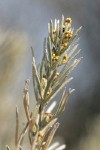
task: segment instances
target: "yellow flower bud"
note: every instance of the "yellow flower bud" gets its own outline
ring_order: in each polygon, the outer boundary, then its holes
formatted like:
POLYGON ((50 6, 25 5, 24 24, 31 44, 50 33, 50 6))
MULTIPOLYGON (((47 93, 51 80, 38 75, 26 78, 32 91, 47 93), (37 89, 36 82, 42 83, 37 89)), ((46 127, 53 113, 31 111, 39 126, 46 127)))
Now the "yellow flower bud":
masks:
POLYGON ((70 39, 73 35, 74 34, 70 31, 67 31, 65 34, 65 38, 70 39))
POLYGON ((56 74, 57 78, 59 76, 59 72, 57 72, 56 74))
POLYGON ((57 72, 54 78, 55 81, 59 75, 59 72, 57 72))
POLYGON ((63 33, 65 30, 65 25, 63 25, 62 27, 63 33))
POLYGON ((61 47, 61 51, 62 51, 67 47, 68 43, 66 42, 62 44, 61 47))
POLYGON ((52 56, 55 57, 56 55, 55 56, 54 52, 52 56))
POLYGON ((72 24, 70 23, 72 23, 72 19, 70 18, 66 18, 65 22, 68 23, 72 24))
POLYGON ((56 62, 59 58, 59 56, 56 56, 55 60, 56 58, 56 62))
POLYGON ((64 62, 68 60, 68 56, 69 55, 65 54, 62 59, 63 63, 64 62))
POLYGON ((64 43, 64 47, 65 47, 69 44, 66 43, 64 43))
POLYGON ((36 125, 34 125, 32 129, 33 132, 36 133, 37 129, 36 125))
POLYGON ((54 35, 56 32, 56 30, 54 29, 52 31, 54 35))
POLYGON ((54 62, 58 60, 59 56, 54 54, 52 56, 52 61, 54 62))
POLYGON ((47 94, 48 97, 50 95, 50 91, 48 91, 47 94))

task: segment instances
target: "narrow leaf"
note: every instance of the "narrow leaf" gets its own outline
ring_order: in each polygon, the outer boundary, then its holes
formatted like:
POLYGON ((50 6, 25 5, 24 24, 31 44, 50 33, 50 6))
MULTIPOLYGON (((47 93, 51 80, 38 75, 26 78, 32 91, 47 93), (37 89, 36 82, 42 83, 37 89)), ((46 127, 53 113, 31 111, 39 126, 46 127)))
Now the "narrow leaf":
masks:
POLYGON ((28 89, 29 91, 29 84, 27 79, 25 82, 25 85, 23 93, 23 103, 26 115, 28 122, 30 122, 30 118, 29 105, 29 94, 28 89))
POLYGON ((49 131, 52 126, 56 123, 57 119, 56 117, 55 119, 54 119, 47 124, 46 127, 45 127, 38 133, 43 136, 42 137, 42 138, 39 144, 38 150, 39 149, 42 147, 43 142, 44 142, 49 131))
POLYGON ((51 142, 53 138, 55 133, 59 126, 59 123, 56 123, 52 128, 48 136, 45 144, 43 148, 43 150, 47 150, 47 149, 51 142))
POLYGON ((79 45, 78 43, 77 45, 75 45, 68 55, 70 58, 72 55, 77 49, 79 45))
POLYGON ((54 115, 55 117, 58 116, 59 110, 62 104, 63 99, 65 94, 66 88, 64 88, 64 90, 62 94, 61 98, 59 102, 58 107, 54 115))
POLYGON ((22 143, 24 137, 27 131, 27 130, 29 123, 27 122, 20 135, 18 141, 18 145, 19 147, 22 143))
POLYGON ((53 32, 52 34, 53 28, 53 23, 51 19, 50 22, 50 36, 52 41, 53 39, 53 32))
MULTIPOLYGON (((39 90, 40 97, 41 95, 41 89, 40 82, 37 70, 35 62, 33 48, 32 51, 32 55, 33 59, 32 63, 33 69, 33 84, 34 84, 36 80, 37 86, 38 91, 39 90)), ((35 92, 36 92, 36 91, 35 90, 35 92)))
POLYGON ((59 82, 59 84, 55 87, 50 95, 45 101, 48 102, 46 101, 51 101, 57 94, 66 84, 70 82, 73 78, 72 77, 70 78, 65 81, 65 78, 59 82))
POLYGON ((45 90, 44 97, 45 98, 48 91, 53 81, 57 71, 55 70, 57 69, 55 69, 52 74, 47 83, 47 86, 45 90))
POLYGON ((47 44, 48 52, 49 56, 50 66, 52 65, 52 53, 51 42, 50 35, 47 40, 47 44))

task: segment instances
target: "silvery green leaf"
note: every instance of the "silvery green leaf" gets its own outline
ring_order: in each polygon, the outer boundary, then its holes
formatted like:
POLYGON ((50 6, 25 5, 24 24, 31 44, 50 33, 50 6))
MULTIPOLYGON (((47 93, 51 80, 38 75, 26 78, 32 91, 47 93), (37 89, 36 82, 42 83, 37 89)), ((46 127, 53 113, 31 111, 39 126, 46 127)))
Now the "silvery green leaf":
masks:
POLYGON ((55 148, 59 148, 57 147, 61 145, 60 144, 57 140, 57 142, 55 142, 52 144, 50 146, 47 150, 55 150, 55 148))
POLYGON ((60 108, 59 106, 59 112, 58 110, 57 115, 61 114, 64 110, 67 102, 70 94, 69 95, 69 91, 63 98, 61 104, 60 108))
POLYGON ((68 57, 71 57, 72 55, 77 49, 79 45, 80 44, 76 44, 71 50, 68 55, 68 57))
POLYGON ((45 61, 48 61, 48 57, 47 44, 47 40, 48 39, 44 38, 44 42, 43 46, 45 57, 45 61))
POLYGON ((47 54, 46 49, 46 38, 44 38, 44 42, 43 47, 44 51, 43 49, 43 55, 40 67, 40 82, 42 80, 43 76, 45 73, 45 67, 47 66, 45 66, 47 63, 47 57, 46 59, 47 55, 46 52, 47 54))
POLYGON ((71 30, 72 34, 74 31, 74 26, 71 30))
POLYGON ((52 53, 51 42, 50 35, 47 40, 47 45, 49 58, 50 64, 51 67, 52 65, 52 53))
POLYGON ((71 61, 80 53, 81 49, 79 50, 72 56, 71 57, 70 59, 69 57, 69 61, 71 61))
POLYGON ((44 44, 44 66, 46 75, 48 78, 50 71, 50 66, 49 55, 47 49, 47 42, 45 37, 44 44))
POLYGON ((57 62, 52 63, 52 66, 50 68, 50 70, 55 70, 53 69, 57 68, 57 62))
POLYGON ((59 37, 58 48, 58 52, 60 52, 61 43, 62 43, 63 34, 62 30, 63 32, 63 27, 62 29, 64 22, 64 16, 62 14, 62 19, 60 23, 59 30, 60 30, 59 33, 59 37))
POLYGON ((48 137, 46 137, 48 133, 54 124, 56 123, 57 119, 56 117, 55 119, 51 120, 43 129, 39 131, 39 134, 43 135, 43 136, 40 142, 39 143, 39 148, 38 146, 39 150, 42 146, 44 144, 42 143, 46 141, 44 140, 48 137))
POLYGON ((77 36, 79 32, 82 28, 82 26, 80 27, 76 30, 75 35, 77 36))
POLYGON ((81 60, 81 58, 77 59, 75 59, 73 63, 65 73, 68 77, 69 73, 71 73, 81 60))
POLYGON ((54 125, 51 130, 48 136, 47 137, 46 142, 45 140, 45 145, 43 146, 43 150, 47 150, 47 149, 49 146, 53 138, 55 133, 59 126, 59 123, 58 123, 54 124, 54 125))
POLYGON ((55 45, 56 51, 58 51, 57 47, 58 43, 59 35, 59 20, 57 20, 56 31, 56 35, 54 43, 55 45))
MULTIPOLYGON (((60 74, 54 83, 53 87, 52 85, 52 90, 54 90, 56 86, 57 86, 61 83, 60 82, 67 80, 69 80, 68 75, 67 77, 66 71, 64 74, 60 74)), ((73 78, 72 76, 71 78, 73 78)), ((68 81, 68 83, 69 83, 69 82, 68 81)))
POLYGON ((52 100, 63 87, 70 82, 73 78, 72 77, 66 80, 65 79, 65 78, 60 81, 59 82, 59 83, 52 91, 49 97, 46 99, 44 100, 47 102, 52 100))
POLYGON ((56 81, 54 82, 59 82, 59 81, 62 77, 63 76, 66 69, 68 65, 69 61, 69 59, 64 65, 60 72, 58 77, 56 81))
POLYGON ((69 88, 69 94, 71 94, 76 90, 74 89, 69 88))
POLYGON ((55 149, 56 150, 65 150, 66 149, 66 145, 64 144, 60 146, 55 149))
POLYGON ((34 113, 32 117, 33 123, 34 123, 33 126, 36 122, 37 125, 39 121, 39 113, 38 115, 39 111, 39 106, 41 105, 36 105, 35 108, 34 113))
POLYGON ((61 24, 61 30, 62 32, 62 27, 64 23, 64 15, 62 15, 61 24))
POLYGON ((52 83, 56 74, 57 70, 55 69, 52 74, 50 78, 49 78, 47 82, 47 86, 45 90, 44 97, 45 98, 48 91, 51 86, 52 83))
POLYGON ((70 67, 66 70, 66 69, 68 66, 67 67, 68 63, 65 64, 60 73, 56 81, 55 80, 55 85, 57 81, 57 84, 61 79, 61 78, 65 77, 69 75, 69 73, 71 73, 80 61, 82 59, 77 60, 77 58, 70 67))
POLYGON ((73 35, 69 43, 70 45, 74 39, 75 39, 79 32, 82 28, 83 27, 79 27, 73 34, 73 35))
MULTIPOLYGON (((66 69, 68 66, 69 59, 62 68, 60 72, 58 77, 57 78, 54 82, 54 84, 60 81, 64 75, 64 73, 66 69)), ((65 75, 66 77, 66 74, 65 75)))
MULTIPOLYGON (((36 81, 37 87, 38 92, 39 90, 40 97, 41 95, 41 89, 40 82, 37 70, 34 57, 34 53, 32 49, 32 55, 33 59, 32 63, 33 75, 33 83, 34 85, 36 81)), ((36 92, 36 91, 35 90, 35 92, 36 92)))
POLYGON ((66 50, 67 54, 68 53, 72 50, 75 45, 77 45, 78 41, 79 43, 80 38, 79 38, 75 40, 74 40, 70 46, 69 44, 69 46, 66 50))
POLYGON ((53 28, 53 23, 51 19, 50 22, 50 36, 52 41, 53 39, 53 32, 52 34, 53 28))
POLYGON ((48 32, 50 35, 50 23, 48 23, 48 32))
POLYGON ((37 89, 37 86, 34 86, 34 90, 36 101, 39 101, 39 93, 37 89))
POLYGON ((45 61, 44 63, 45 57, 46 56, 43 56, 40 67, 40 82, 42 80, 44 73, 44 65, 45 61))
POLYGON ((32 66, 32 70, 33 80, 33 87, 35 95, 36 101, 38 101, 38 92, 37 87, 35 82, 36 82, 34 73, 33 72, 33 68, 32 66))
POLYGON ((60 101, 59 101, 57 109, 54 115, 54 117, 58 116, 58 114, 62 104, 62 102, 64 98, 66 90, 66 87, 65 87, 62 94, 60 101))
POLYGON ((55 19, 54 25, 55 31, 57 28, 57 19, 55 19))
MULTIPOLYGON (((32 68, 33 81, 33 87, 35 95, 36 100, 37 102, 39 98, 38 95, 39 92, 37 88, 35 76, 33 67, 32 68)), ((34 56, 34 52, 32 46, 31 48, 32 52, 32 56, 34 56)))
MULTIPOLYGON (((68 76, 69 74, 70 73, 71 73, 78 64, 80 62, 81 58, 77 59, 75 59, 72 65, 66 70, 68 63, 65 64, 60 73, 58 77, 58 80, 55 81, 59 81, 63 76, 68 76)), ((69 61, 70 61, 70 60, 69 59, 69 61)))
POLYGON ((59 102, 58 107, 55 114, 54 115, 55 117, 59 117, 57 116, 62 113, 64 110, 69 97, 71 93, 75 91, 75 89, 69 89, 69 91, 68 91, 66 95, 65 93, 65 89, 62 95, 61 100, 59 102))
POLYGON ((39 131, 44 134, 45 134, 46 130, 47 132, 48 130, 49 129, 56 123, 57 119, 56 117, 55 119, 54 119, 47 123, 47 125, 41 130, 39 131))

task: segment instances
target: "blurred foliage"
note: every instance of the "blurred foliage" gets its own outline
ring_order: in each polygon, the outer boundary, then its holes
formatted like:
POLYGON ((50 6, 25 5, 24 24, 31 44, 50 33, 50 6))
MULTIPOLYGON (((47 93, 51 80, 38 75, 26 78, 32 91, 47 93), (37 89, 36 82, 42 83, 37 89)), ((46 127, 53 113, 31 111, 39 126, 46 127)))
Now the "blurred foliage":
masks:
POLYGON ((14 136, 11 136, 11 134, 14 135, 14 130, 13 130, 15 126, 13 122, 15 115, 13 114, 15 111, 15 101, 18 98, 14 97, 13 89, 16 88, 17 83, 20 78, 21 74, 21 70, 25 61, 25 56, 27 51, 28 41, 28 40, 25 34, 17 31, 10 31, 12 30, 5 31, 2 29, 1 28, 0 35, 0 149, 3 145, 3 150, 4 148, 4 147, 8 140, 9 141, 15 142, 13 141, 12 141, 14 136))

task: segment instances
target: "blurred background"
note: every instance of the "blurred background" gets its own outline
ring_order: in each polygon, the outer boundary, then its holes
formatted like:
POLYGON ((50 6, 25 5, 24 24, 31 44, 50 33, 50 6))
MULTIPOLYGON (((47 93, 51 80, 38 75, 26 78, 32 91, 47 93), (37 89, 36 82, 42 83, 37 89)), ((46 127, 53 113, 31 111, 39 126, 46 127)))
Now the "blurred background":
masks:
MULTIPOLYGON (((66 17, 71 17, 73 21, 73 26, 76 28, 83 26, 82 30, 79 35, 80 37, 80 46, 78 47, 82 49, 81 55, 83 58, 81 62, 72 74, 75 77, 70 86, 71 88, 75 88, 76 92, 71 96, 64 113, 59 119, 61 123, 60 127, 56 135, 63 139, 67 146, 67 150, 100 150, 100 85, 100 0, 47 0, 4 0, 0 0, 0 150, 4 150, 7 143, 13 149, 14 145, 15 119, 15 108, 17 104, 19 106, 20 118, 20 125, 22 128, 22 124, 25 120, 25 116, 23 115, 22 94, 24 84, 24 80, 28 78, 32 78, 31 64, 32 60, 30 46, 33 46, 35 53, 37 64, 39 62, 42 56, 43 44, 43 40, 46 35, 47 37, 47 23, 49 22, 50 18, 55 19, 55 18, 60 19, 62 14, 66 17)), ((31 103, 34 107, 35 103, 33 92, 31 89, 30 94, 31 99, 31 103)), ((32 82, 31 87, 32 89, 32 82)))

